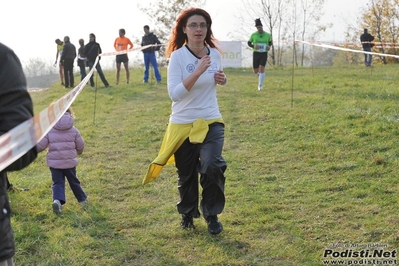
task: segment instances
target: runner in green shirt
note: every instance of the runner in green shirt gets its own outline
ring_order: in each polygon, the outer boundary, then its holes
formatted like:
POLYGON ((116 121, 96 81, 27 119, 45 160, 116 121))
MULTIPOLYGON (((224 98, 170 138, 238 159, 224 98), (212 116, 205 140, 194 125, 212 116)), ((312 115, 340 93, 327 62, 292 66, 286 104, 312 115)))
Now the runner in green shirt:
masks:
POLYGON ((255 24, 257 31, 252 34, 248 42, 249 47, 253 48, 253 70, 255 74, 258 74, 258 90, 263 90, 263 83, 266 76, 265 71, 266 61, 267 63, 268 52, 270 48, 273 44, 272 37, 268 32, 263 31, 263 26, 261 22, 260 18, 255 20, 255 24))

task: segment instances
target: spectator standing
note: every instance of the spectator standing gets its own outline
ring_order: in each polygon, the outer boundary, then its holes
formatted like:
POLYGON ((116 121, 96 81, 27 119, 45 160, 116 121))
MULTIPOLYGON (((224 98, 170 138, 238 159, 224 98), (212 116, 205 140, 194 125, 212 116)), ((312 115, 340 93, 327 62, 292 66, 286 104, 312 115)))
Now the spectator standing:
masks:
POLYGON ((54 65, 55 67, 57 64, 58 59, 60 59, 58 63, 59 65, 59 73, 62 87, 63 85, 64 87, 64 68, 61 59, 62 52, 64 44, 60 39, 56 39, 55 42, 57 44, 57 48, 56 59, 54 65))
MULTIPOLYGON (((117 69, 116 74, 116 85, 118 85, 119 84, 120 74, 121 63, 125 64, 124 65, 125 70, 126 74, 126 83, 129 84, 130 74, 128 64, 129 59, 127 53, 122 54, 116 55, 116 65, 117 69)), ((125 29, 120 29, 119 32, 119 37, 115 39, 114 43, 114 47, 116 51, 121 51, 133 48, 133 44, 130 40, 129 38, 125 37, 126 31, 125 33, 125 29)))
MULTIPOLYGON (((372 36, 369 32, 368 34, 368 29, 364 29, 364 31, 362 35, 360 36, 360 40, 362 44, 363 51, 367 52, 371 52, 371 49, 374 45, 375 44, 371 42, 374 40, 374 36, 372 36)), ((372 54, 369 54, 365 53, 364 56, 364 64, 367 66, 371 66, 372 60, 372 54)))
MULTIPOLYGON (((96 42, 96 36, 92 33, 90 33, 89 38, 89 43, 85 45, 84 52, 85 55, 88 61, 90 71, 93 67, 96 60, 97 56, 102 53, 102 50, 100 44, 96 42)), ((99 57, 99 60, 96 66, 96 68, 97 72, 105 87, 111 87, 105 77, 100 64, 101 57, 99 57)), ((90 83, 91 87, 94 87, 94 81, 93 74, 90 78, 90 83)))
POLYGON ((157 83, 160 83, 162 79, 158 68, 158 64, 156 58, 155 51, 159 51, 160 47, 160 42, 155 34, 151 33, 148 25, 144 25, 144 31, 145 35, 142 38, 141 46, 154 45, 158 44, 157 46, 153 46, 142 50, 144 56, 144 60, 145 68, 143 82, 147 84, 149 77, 149 66, 151 62, 151 64, 154 70, 155 77, 157 81, 157 83))
POLYGON ((64 66, 65 87, 66 88, 73 88, 74 86, 74 76, 73 69, 74 61, 76 57, 76 47, 70 42, 70 38, 66 35, 64 38, 64 45, 61 57, 61 60, 64 66))
MULTIPOLYGON (((2 135, 20 124, 33 117, 33 104, 30 95, 27 90, 27 85, 25 76, 19 59, 11 49, 0 43, 0 135, 2 135)), ((29 165, 37 156, 37 152, 36 147, 34 147, 0 172, 0 208, 1 212, 0 219, 0 266, 13 266, 13 257, 15 253, 15 242, 11 224, 11 210, 10 203, 7 192, 7 172, 19 170, 29 165)))
POLYGON ((74 125, 74 118, 70 108, 68 109, 49 132, 37 145, 37 151, 40 152, 48 148, 48 151, 46 157, 46 162, 50 169, 53 183, 52 188, 52 195, 53 201, 52 206, 55 214, 62 214, 62 205, 66 204, 65 187, 65 178, 66 178, 73 193, 79 204, 83 205, 86 203, 87 195, 83 190, 76 174, 76 167, 78 164, 78 155, 82 154, 85 144, 83 139, 80 134, 79 130, 74 125))
POLYGON ((86 74, 87 60, 84 55, 84 39, 79 39, 79 46, 80 44, 78 51, 78 56, 77 65, 78 65, 80 69, 81 81, 86 77, 86 74))

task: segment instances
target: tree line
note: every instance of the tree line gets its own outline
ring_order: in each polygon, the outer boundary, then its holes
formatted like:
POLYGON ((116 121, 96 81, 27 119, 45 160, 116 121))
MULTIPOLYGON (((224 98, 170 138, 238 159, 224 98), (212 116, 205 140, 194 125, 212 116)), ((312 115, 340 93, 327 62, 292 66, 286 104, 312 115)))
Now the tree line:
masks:
MULTIPOLYGON (((324 66, 358 64, 362 62, 362 54, 357 53, 345 52, 317 47, 313 47, 303 44, 295 45, 294 40, 316 40, 327 30, 332 26, 328 24, 321 24, 321 18, 323 17, 325 0, 241 0, 244 8, 239 16, 232 19, 242 22, 241 26, 231 36, 233 40, 245 40, 253 30, 253 20, 248 22, 248 18, 262 18, 264 29, 273 36, 274 44, 269 52, 268 64, 272 66, 283 67, 291 65, 300 66, 324 66)), ((399 32, 399 0, 369 0, 359 12, 358 20, 355 25, 348 25, 345 33, 345 44, 356 44, 360 45, 360 35, 365 27, 375 36, 375 42, 383 44, 373 46, 373 51, 389 54, 397 55, 399 32)), ((153 31, 159 38, 162 43, 167 43, 176 18, 181 11, 193 6, 201 7, 205 5, 206 0, 165 0, 158 2, 157 6, 145 7, 138 4, 137 7, 155 21, 155 26, 153 31)), ((55 73, 56 71, 49 62, 44 62, 38 58, 28 60, 24 67, 25 74, 29 77, 55 73)), ((379 60, 382 64, 395 63, 399 62, 397 58, 380 56, 379 60)), ((165 47, 163 46, 159 52, 160 64, 167 64, 167 60, 163 56, 165 47)), ((249 49, 247 46, 242 49, 249 49)))

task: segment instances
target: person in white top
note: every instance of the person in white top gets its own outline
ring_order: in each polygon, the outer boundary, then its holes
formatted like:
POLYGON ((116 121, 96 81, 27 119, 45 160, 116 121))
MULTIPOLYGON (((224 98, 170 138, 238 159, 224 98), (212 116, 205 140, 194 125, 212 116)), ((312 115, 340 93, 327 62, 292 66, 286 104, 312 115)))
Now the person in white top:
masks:
POLYGON ((225 179, 224 173, 227 165, 221 154, 224 142, 224 123, 219 109, 216 90, 218 85, 225 85, 227 80, 221 64, 221 53, 217 47, 211 28, 212 20, 210 16, 205 10, 197 8, 190 8, 182 12, 178 17, 165 53, 166 57, 170 57, 167 76, 168 80, 168 92, 172 102, 172 111, 169 123, 175 125, 183 125, 192 124, 200 120, 205 122, 205 137, 202 143, 191 143, 187 137, 174 154, 175 162, 178 174, 178 188, 180 196, 180 200, 177 205, 178 212, 182 215, 181 228, 194 228, 193 218, 200 218, 199 205, 208 226, 208 232, 215 235, 222 232, 223 228, 217 216, 223 211, 225 203, 224 189, 225 179), (202 198, 199 204, 198 174, 200 177, 200 183, 202 187, 202 198))

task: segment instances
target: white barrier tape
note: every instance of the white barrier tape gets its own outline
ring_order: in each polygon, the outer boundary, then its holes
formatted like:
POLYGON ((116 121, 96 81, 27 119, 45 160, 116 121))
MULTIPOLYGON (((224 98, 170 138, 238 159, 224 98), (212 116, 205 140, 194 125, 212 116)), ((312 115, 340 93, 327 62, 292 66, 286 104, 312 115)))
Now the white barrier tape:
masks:
POLYGON ((357 50, 345 48, 337 47, 332 45, 313 43, 305 41, 296 40, 295 43, 302 43, 310 45, 322 47, 332 49, 350 52, 366 54, 376 55, 380 56, 389 57, 399 58, 399 55, 387 54, 373 52, 369 52, 361 50, 357 50))
MULTIPOLYGON (((378 45, 376 44, 387 45, 399 46, 399 43, 385 42, 340 42, 332 41, 334 42, 329 42, 335 45, 342 46, 352 45, 361 46, 362 43, 368 43, 378 45)), ((329 43, 325 41, 320 41, 314 40, 313 43, 329 43)))
POLYGON ((0 171, 1 171, 28 151, 38 143, 50 130, 70 106, 87 83, 94 71, 96 65, 100 57, 97 57, 92 70, 88 74, 74 89, 39 113, 32 118, 22 123, 8 132, 0 136, 0 171))
POLYGON ((399 46, 391 46, 387 45, 383 46, 376 45, 378 46, 374 46, 373 48, 382 49, 399 49, 399 46))
POLYGON ((136 48, 129 49, 113 52, 102 53, 98 56, 105 56, 116 55, 125 54, 134 51, 140 51, 150 47, 152 47, 163 46, 160 44, 161 45, 155 44, 157 45, 148 45, 136 48))
POLYGON ((161 46, 159 45, 148 45, 141 47, 122 51, 105 53, 100 54, 96 59, 91 70, 86 76, 75 88, 53 103, 32 118, 20 124, 4 134, 0 136, 0 172, 35 146, 51 129, 65 112, 69 108, 88 82, 94 71, 99 60, 99 56, 108 56, 126 53, 134 51, 139 51, 154 46, 161 46))
POLYGON ((360 42, 362 43, 366 43, 375 44, 375 45, 377 44, 386 45, 399 46, 399 43, 385 42, 360 42))
MULTIPOLYGON (((318 41, 314 41, 311 43, 321 44, 334 45, 332 46, 345 47, 362 48, 362 42, 359 42, 361 43, 342 42, 332 42, 329 44, 325 42, 318 41)), ((363 42, 364 43, 370 43, 374 44, 373 48, 375 48, 382 49, 380 48, 387 49, 395 49, 399 48, 399 43, 379 42, 363 42)), ((285 44, 289 42, 281 42, 285 44)), ((298 42, 300 41, 296 41, 294 42, 298 42)))
POLYGON ((28 87, 28 92, 41 92, 47 90, 49 89, 47 88, 31 88, 29 89, 28 87))

